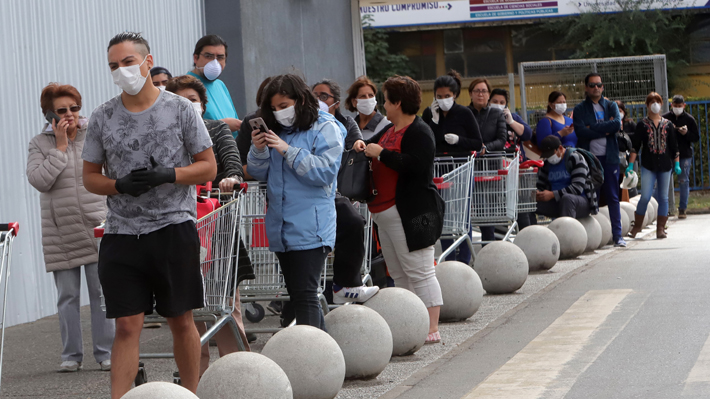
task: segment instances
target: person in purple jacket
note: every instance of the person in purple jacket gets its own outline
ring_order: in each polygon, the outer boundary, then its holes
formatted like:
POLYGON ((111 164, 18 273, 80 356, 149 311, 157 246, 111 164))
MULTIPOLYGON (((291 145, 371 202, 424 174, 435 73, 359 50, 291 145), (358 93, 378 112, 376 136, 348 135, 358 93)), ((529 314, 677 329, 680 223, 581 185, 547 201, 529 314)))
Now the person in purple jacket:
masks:
POLYGON ((559 138, 563 146, 568 147, 576 147, 578 139, 574 131, 573 120, 565 115, 567 110, 566 95, 558 91, 553 91, 548 98, 548 104, 546 116, 539 120, 536 129, 536 133, 537 145, 540 146, 544 138, 550 135, 554 135, 559 138))

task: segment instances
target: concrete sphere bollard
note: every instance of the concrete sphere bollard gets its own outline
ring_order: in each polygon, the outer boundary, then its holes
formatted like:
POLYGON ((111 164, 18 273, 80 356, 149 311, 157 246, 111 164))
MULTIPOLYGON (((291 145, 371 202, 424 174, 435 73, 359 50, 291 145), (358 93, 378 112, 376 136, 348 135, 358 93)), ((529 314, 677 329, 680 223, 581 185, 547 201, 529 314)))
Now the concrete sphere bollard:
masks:
POLYGON ((429 331, 429 315, 426 307, 420 298, 412 292, 403 288, 392 287, 381 290, 363 305, 380 314, 386 321, 391 331, 393 343, 392 356, 405 356, 413 354, 424 345, 429 331))
POLYGON ((628 202, 620 202, 620 205, 622 213, 626 213, 629 221, 632 222, 635 220, 635 216, 634 216, 636 208, 636 205, 632 204, 628 202))
POLYGON ((600 247, 603 238, 601 225, 596 221, 597 220, 590 216, 585 218, 577 220, 584 226, 587 236, 587 240, 585 252, 595 251, 594 250, 600 247))
POLYGON ((608 220, 610 220, 610 216, 608 206, 604 206, 599 208, 599 214, 601 214, 605 216, 608 220))
POLYGON ((601 214, 591 216, 599 223, 602 230, 602 239, 599 248, 606 246, 613 238, 613 236, 611 224, 608 218, 601 214))
POLYGON ((622 234, 624 238, 629 232, 631 228, 631 225, 630 220, 628 214, 622 208, 621 214, 622 234))
POLYGON ((207 370, 201 378, 198 385, 197 393, 201 399, 233 399, 237 394, 240 398, 249 399, 265 399, 269 398, 292 399, 293 395, 291 384, 286 374, 278 364, 264 355, 252 352, 235 352, 222 357, 209 366, 207 370), (251 378, 247 376, 259 376, 259 378, 251 378))
POLYGON ((477 312, 482 302, 484 291, 481 280, 477 273, 468 265, 460 262, 452 261, 446 261, 436 266, 436 276, 441 288, 444 303, 440 309, 440 322, 467 320, 477 312))
POLYGON ((546 227, 537 225, 531 225, 520 231, 515 238, 514 244, 523 250, 528 261, 529 271, 548 270, 552 268, 558 262, 560 255, 560 244, 556 235, 546 227))
POLYGON ((554 220, 548 227, 557 237, 560 243, 560 259, 569 259, 574 258, 584 253, 587 245, 587 236, 585 228, 580 222, 573 218, 569 217, 561 217, 554 220))
POLYGON ((644 218, 643 227, 645 228, 652 224, 653 222, 654 209, 650 202, 649 202, 644 218))
POLYGON ((657 219, 659 207, 657 200, 653 197, 652 196, 649 202, 650 205, 653 205, 652 220, 651 222, 655 222, 657 219))
POLYGON ((483 287, 488 294, 505 294, 512 293, 522 287, 526 280, 529 272, 528 262, 524 252, 518 246, 506 241, 497 241, 489 244, 482 248, 475 260, 473 269, 477 272, 481 279, 483 287))
POLYGON ((345 362, 345 379, 367 379, 376 378, 385 368, 390 360, 393 346, 391 331, 386 321, 376 312, 368 307, 357 305, 348 305, 337 308, 326 315, 325 320, 328 329, 328 333, 338 344, 343 354, 345 362))
POLYGON ((198 399, 198 397, 187 389, 176 384, 165 382, 148 382, 132 389, 123 396, 122 399, 152 399, 156 398, 167 399, 198 399))
MULTIPOLYGON (((291 383, 294 399, 333 399, 338 393, 342 386, 345 376, 345 362, 342 351, 335 340, 323 330, 307 325, 296 325, 282 330, 277 333, 267 342, 262 351, 263 355, 271 359, 282 368, 291 383)), ((251 373, 240 376, 254 375, 251 373)))

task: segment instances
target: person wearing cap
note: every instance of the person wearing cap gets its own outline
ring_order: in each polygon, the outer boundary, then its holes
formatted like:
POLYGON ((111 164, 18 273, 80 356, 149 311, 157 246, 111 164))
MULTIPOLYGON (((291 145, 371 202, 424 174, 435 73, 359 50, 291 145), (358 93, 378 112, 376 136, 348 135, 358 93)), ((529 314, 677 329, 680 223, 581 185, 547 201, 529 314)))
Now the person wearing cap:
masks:
POLYGON ((590 200, 585 194, 585 187, 589 170, 587 163, 582 155, 563 146, 558 137, 551 135, 543 139, 540 144, 541 156, 545 161, 544 166, 538 170, 537 191, 537 214, 553 218, 566 216, 579 219, 589 216, 591 212, 590 200))
POLYGON ((238 116, 228 89, 222 80, 218 79, 225 68, 228 54, 228 47, 226 41, 218 35, 206 35, 196 42, 193 54, 194 69, 187 73, 201 80, 206 89, 208 101, 204 113, 204 119, 220 120, 227 123, 235 139, 242 123, 238 116))
MULTIPOLYGON (((680 202, 678 208, 678 219, 685 219, 688 202, 689 192, 689 175, 692 167, 693 149, 693 143, 698 142, 700 137, 697 123, 693 116, 686 112, 684 98, 682 95, 675 95, 672 100, 672 110, 664 114, 663 117, 671 122, 675 128, 677 142, 680 158, 681 173, 679 176, 680 202)), ((669 191, 669 201, 673 196, 673 180, 670 178, 669 191)))
POLYGON ((150 72, 152 81, 154 86, 159 88, 161 90, 165 90, 168 81, 174 76, 170 73, 167 69, 163 67, 156 66, 156 67, 151 68, 150 72))

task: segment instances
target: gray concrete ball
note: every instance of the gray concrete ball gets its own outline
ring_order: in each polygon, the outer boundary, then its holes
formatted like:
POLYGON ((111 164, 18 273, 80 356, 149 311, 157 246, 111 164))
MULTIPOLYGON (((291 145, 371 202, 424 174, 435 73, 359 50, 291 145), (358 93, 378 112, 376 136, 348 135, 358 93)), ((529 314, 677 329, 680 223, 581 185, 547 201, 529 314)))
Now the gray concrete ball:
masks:
POLYGON ((549 228, 557 237, 560 243, 560 259, 569 259, 574 258, 584 253, 587 245, 587 236, 585 228, 580 222, 573 218, 569 217, 559 217, 549 224, 549 228))
POLYGON ((123 396, 122 399, 153 399, 157 398, 166 399, 197 399, 198 397, 187 389, 181 386, 172 383, 164 382, 148 382, 132 389, 123 396))
POLYGON ((560 244, 556 235, 545 226, 535 225, 531 225, 520 231, 515 238, 514 244, 522 249, 528 261, 529 271, 548 270, 555 266, 560 257, 560 244))
POLYGON ((593 251, 599 248, 601 244, 603 238, 601 225, 593 217, 589 216, 578 220, 583 226, 587 235, 587 242, 585 252, 593 251))
POLYGON ((349 305, 339 307, 328 313, 325 317, 328 333, 338 344, 343 354, 345 362, 345 379, 370 379, 375 378, 385 369, 391 357, 393 344, 391 331, 386 321, 375 311, 365 306, 357 305, 349 305))
POLYGON ((284 329, 275 334, 266 344, 261 353, 271 359, 282 368, 291 383, 294 399, 332 399, 337 395, 342 386, 345 376, 345 362, 343 354, 336 341, 323 330, 307 325, 296 325, 284 329))
POLYGON ((210 365, 199 381, 197 392, 200 399, 231 399, 235 398, 246 399, 293 399, 293 394, 291 384, 286 374, 278 364, 264 355, 252 352, 235 352, 222 357, 210 365))
POLYGON ((391 332, 393 343, 392 356, 405 356, 413 354, 423 346, 429 333, 429 316, 427 308, 420 298, 412 292, 403 288, 395 287, 390 287, 381 290, 363 305, 375 311, 386 320, 391 332))
POLYGON ((476 257, 474 264, 474 269, 478 274, 481 279, 483 287, 488 294, 507 294, 515 292, 523 286, 527 278, 529 270, 528 262, 525 253, 516 245, 507 241, 496 241, 489 244, 482 248, 476 257))
POLYGON ((461 262, 453 261, 446 261, 436 266, 436 276, 441 288, 444 303, 440 309, 440 320, 444 322, 466 320, 475 314, 478 310, 482 302, 484 291, 481 280, 477 273, 468 265, 461 262))
POLYGON ((611 240, 612 242, 613 236, 610 220, 602 214, 592 215, 599 224, 602 230, 602 239, 599 248, 606 246, 611 240))

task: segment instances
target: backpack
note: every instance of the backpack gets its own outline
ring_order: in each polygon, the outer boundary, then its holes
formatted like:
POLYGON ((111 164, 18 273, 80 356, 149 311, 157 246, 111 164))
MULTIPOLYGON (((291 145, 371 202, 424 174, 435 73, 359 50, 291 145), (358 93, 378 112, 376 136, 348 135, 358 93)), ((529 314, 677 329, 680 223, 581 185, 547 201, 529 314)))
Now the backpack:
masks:
POLYGON ((566 151, 570 151, 570 158, 573 152, 579 153, 585 160, 588 166, 589 171, 587 177, 588 182, 595 191, 599 189, 603 185, 604 181, 604 171, 603 167, 597 157, 590 152, 581 148, 568 147, 566 151))

